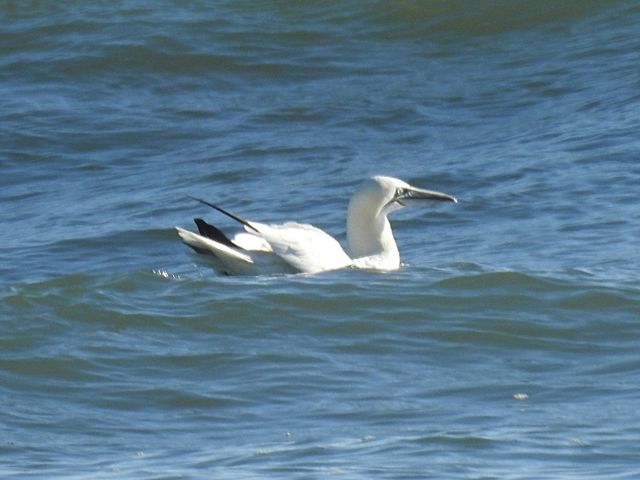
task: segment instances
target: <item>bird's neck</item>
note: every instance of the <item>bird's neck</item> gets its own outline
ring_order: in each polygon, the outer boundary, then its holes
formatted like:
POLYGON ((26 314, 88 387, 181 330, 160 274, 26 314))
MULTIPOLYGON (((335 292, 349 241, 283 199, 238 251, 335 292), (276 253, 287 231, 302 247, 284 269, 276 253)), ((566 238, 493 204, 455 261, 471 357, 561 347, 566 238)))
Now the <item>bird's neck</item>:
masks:
POLYGON ((347 217, 347 237, 350 253, 353 259, 368 257, 375 257, 375 261, 384 264, 382 268, 398 268, 400 261, 398 249, 388 220, 386 216, 377 212, 370 212, 360 208, 356 205, 350 205, 347 217))

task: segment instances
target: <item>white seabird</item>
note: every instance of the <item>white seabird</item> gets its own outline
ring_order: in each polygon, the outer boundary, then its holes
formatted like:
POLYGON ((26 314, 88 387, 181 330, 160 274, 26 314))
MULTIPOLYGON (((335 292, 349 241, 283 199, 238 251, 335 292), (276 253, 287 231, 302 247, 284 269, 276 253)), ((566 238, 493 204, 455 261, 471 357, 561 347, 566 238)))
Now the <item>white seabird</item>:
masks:
POLYGON ((200 234, 176 226, 178 234, 185 243, 199 253, 207 255, 223 273, 231 275, 253 275, 283 273, 315 273, 349 267, 388 271, 398 269, 400 265, 400 256, 387 216, 392 212, 408 205, 427 203, 431 201, 451 201, 457 203, 456 197, 443 193, 414 187, 398 179, 385 176, 375 176, 365 181, 358 189, 350 200, 347 215, 347 230, 348 254, 341 246, 338 241, 323 231, 311 225, 292 222, 281 224, 266 224, 243 219, 217 206, 202 200, 194 199, 215 209, 242 224, 245 230, 230 239, 219 229, 198 218, 194 219, 200 234))

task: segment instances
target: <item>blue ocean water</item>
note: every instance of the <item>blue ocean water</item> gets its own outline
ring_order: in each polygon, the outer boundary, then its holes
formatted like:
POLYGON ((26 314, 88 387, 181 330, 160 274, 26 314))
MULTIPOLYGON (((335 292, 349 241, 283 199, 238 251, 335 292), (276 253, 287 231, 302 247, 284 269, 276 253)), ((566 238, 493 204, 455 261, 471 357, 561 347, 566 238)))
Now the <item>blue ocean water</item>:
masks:
POLYGON ((130 0, 95 2, 0 2, 0 401, 0 475, 4 478, 389 478, 549 478, 636 478, 640 476, 640 361, 640 200, 640 36, 640 5, 636 1, 430 0, 423 2, 185 2, 130 0), (189 194, 205 198, 264 223, 291 220, 312 223, 344 241, 345 210, 352 191, 372 174, 394 175, 416 185, 455 194, 461 203, 400 211, 391 218, 404 265, 398 272, 341 271, 309 276, 220 277, 179 242, 173 226, 192 227, 192 217, 201 216, 227 230, 233 223, 189 199, 189 194))

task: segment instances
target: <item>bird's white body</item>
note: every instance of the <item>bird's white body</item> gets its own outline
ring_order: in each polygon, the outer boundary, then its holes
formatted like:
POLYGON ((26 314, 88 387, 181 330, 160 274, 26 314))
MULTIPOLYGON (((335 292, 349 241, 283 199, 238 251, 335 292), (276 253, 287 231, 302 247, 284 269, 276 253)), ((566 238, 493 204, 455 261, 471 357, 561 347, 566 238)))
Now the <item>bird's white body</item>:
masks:
POLYGON ((335 238, 311 225, 289 222, 282 224, 265 224, 241 219, 213 205, 209 205, 244 224, 246 231, 238 234, 232 239, 228 239, 213 227, 223 238, 212 238, 177 227, 178 233, 184 242, 200 253, 211 254, 216 265, 225 273, 235 275, 253 275, 283 273, 315 273, 351 267, 378 270, 394 270, 400 267, 400 256, 387 215, 393 211, 411 203, 433 200, 457 201, 454 197, 443 193, 415 188, 400 180, 390 177, 377 176, 365 181, 352 197, 347 211, 347 227, 348 255, 335 238))

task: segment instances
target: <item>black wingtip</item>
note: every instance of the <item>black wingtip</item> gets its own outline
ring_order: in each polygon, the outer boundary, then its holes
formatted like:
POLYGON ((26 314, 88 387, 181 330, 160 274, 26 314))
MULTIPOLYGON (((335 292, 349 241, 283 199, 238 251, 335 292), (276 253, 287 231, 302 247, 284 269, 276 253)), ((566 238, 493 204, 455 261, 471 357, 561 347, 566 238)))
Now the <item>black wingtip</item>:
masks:
POLYGON ((225 210, 218 206, 204 200, 188 195, 188 197, 194 200, 210 207, 244 225, 257 233, 260 233, 257 229, 246 220, 230 212, 225 210))
POLYGON ((214 226, 209 224, 200 218, 195 218, 194 221, 198 228, 200 235, 213 240, 224 245, 234 248, 240 248, 224 234, 221 230, 214 226))

